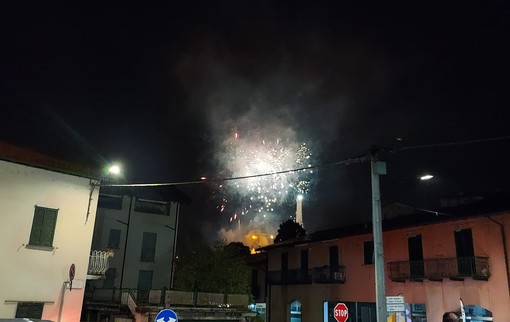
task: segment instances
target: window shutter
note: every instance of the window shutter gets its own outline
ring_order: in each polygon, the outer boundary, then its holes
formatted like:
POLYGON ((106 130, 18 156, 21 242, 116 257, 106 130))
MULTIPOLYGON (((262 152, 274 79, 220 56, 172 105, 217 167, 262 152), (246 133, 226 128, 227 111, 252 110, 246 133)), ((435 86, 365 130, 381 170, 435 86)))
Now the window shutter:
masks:
POLYGON ((41 234, 41 246, 50 247, 52 247, 53 243, 54 234, 56 225, 57 211, 56 209, 45 209, 44 220, 42 229, 41 234))
POLYGON ((40 207, 35 206, 35 209, 32 226, 29 242, 30 245, 40 245, 41 236, 44 218, 45 209, 40 207))

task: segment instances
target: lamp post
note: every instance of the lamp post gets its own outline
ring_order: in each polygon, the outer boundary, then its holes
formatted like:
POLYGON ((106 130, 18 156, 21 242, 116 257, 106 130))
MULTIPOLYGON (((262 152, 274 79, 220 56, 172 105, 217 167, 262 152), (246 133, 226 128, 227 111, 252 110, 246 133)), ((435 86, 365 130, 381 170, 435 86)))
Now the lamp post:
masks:
POLYGON ((387 320, 385 289, 384 256, 383 247, 382 228, 381 204, 379 175, 386 175, 386 162, 377 161, 376 153, 377 153, 376 149, 372 149, 370 153, 371 169, 372 206, 372 219, 374 246, 375 285, 376 297, 376 312, 377 322, 383 322, 387 320))

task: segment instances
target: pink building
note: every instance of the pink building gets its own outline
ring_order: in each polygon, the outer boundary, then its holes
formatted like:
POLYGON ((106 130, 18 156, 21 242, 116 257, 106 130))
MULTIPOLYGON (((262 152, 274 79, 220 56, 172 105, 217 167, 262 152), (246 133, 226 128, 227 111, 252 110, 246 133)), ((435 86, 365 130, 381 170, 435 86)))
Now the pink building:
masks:
MULTIPOLYGON (((460 311, 460 298, 468 308, 477 308, 477 312, 485 311, 485 320, 506 321, 510 315, 509 243, 506 236, 510 234, 510 211, 503 198, 496 199, 481 199, 473 203, 444 208, 437 214, 423 212, 386 219, 383 224, 383 238, 385 262, 386 296, 403 296, 408 314, 412 321, 440 321, 444 311, 460 311)), ((268 246, 261 249, 267 256, 266 292, 268 321, 276 322, 323 321, 335 321, 332 316, 331 305, 340 302, 346 303, 349 308, 349 322, 362 322, 375 321, 375 291, 372 228, 367 224, 315 232, 299 240, 294 240, 268 246)))

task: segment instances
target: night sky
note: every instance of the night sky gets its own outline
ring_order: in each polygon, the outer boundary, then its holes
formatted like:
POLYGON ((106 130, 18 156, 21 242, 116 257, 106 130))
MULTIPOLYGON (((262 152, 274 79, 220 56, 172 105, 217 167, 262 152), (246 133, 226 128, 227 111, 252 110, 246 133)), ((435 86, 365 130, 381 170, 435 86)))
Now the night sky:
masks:
MULTIPOLYGON (((59 3, 35 1, 4 1, 0 6, 1 35, 0 68, 1 139, 62 158, 95 165, 114 160, 124 163, 127 182, 172 182, 196 180, 201 176, 221 177, 219 152, 225 139, 237 131, 241 136, 270 140, 290 138, 310 145, 314 164, 329 164, 366 153, 372 144, 385 148, 379 157, 387 162, 388 174, 380 180, 384 203, 401 202, 428 209, 437 209, 439 197, 508 191, 510 154, 510 99, 510 6, 507 1, 401 3, 345 1, 193 1, 128 4, 59 3), (433 180, 424 184, 415 178, 425 172, 436 174, 433 180)), ((368 163, 322 167, 311 177, 312 186, 303 204, 305 226, 309 232, 370 218, 370 172, 368 163)), ((204 231, 211 236, 229 217, 217 212, 208 186, 180 186, 194 202, 183 211, 184 220, 203 223, 204 231)))

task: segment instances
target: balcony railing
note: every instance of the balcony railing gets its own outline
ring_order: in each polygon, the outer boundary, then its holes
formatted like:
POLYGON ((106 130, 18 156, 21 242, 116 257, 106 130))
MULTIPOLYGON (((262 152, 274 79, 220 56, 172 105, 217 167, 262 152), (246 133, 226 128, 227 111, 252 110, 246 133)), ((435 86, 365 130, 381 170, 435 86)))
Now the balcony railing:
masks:
POLYGON ((112 251, 104 251, 92 250, 89 259, 89 265, 87 273, 87 279, 97 279, 104 278, 105 274, 109 267, 109 258, 114 256, 112 251))
POLYGON ((85 293, 85 301, 91 303, 113 303, 125 305, 146 306, 176 305, 189 306, 246 307, 249 303, 249 296, 244 294, 232 294, 176 291, 163 289, 140 290, 134 289, 97 288, 85 293))
POLYGON ((479 280, 488 280, 490 276, 489 264, 488 257, 460 257, 456 258, 446 258, 428 259, 417 261, 406 261, 392 262, 388 263, 389 278, 395 281, 418 280, 428 279, 431 280, 441 280, 445 278, 449 278, 455 280, 461 280, 467 278, 471 278, 479 280))
POLYGON ((300 284, 312 284, 312 269, 288 269, 290 270, 269 271, 268 274, 269 282, 274 285, 279 285, 300 284))
POLYGON ((344 283, 346 279, 346 268, 343 266, 325 266, 313 268, 313 279, 315 283, 323 284, 327 284, 344 283))

